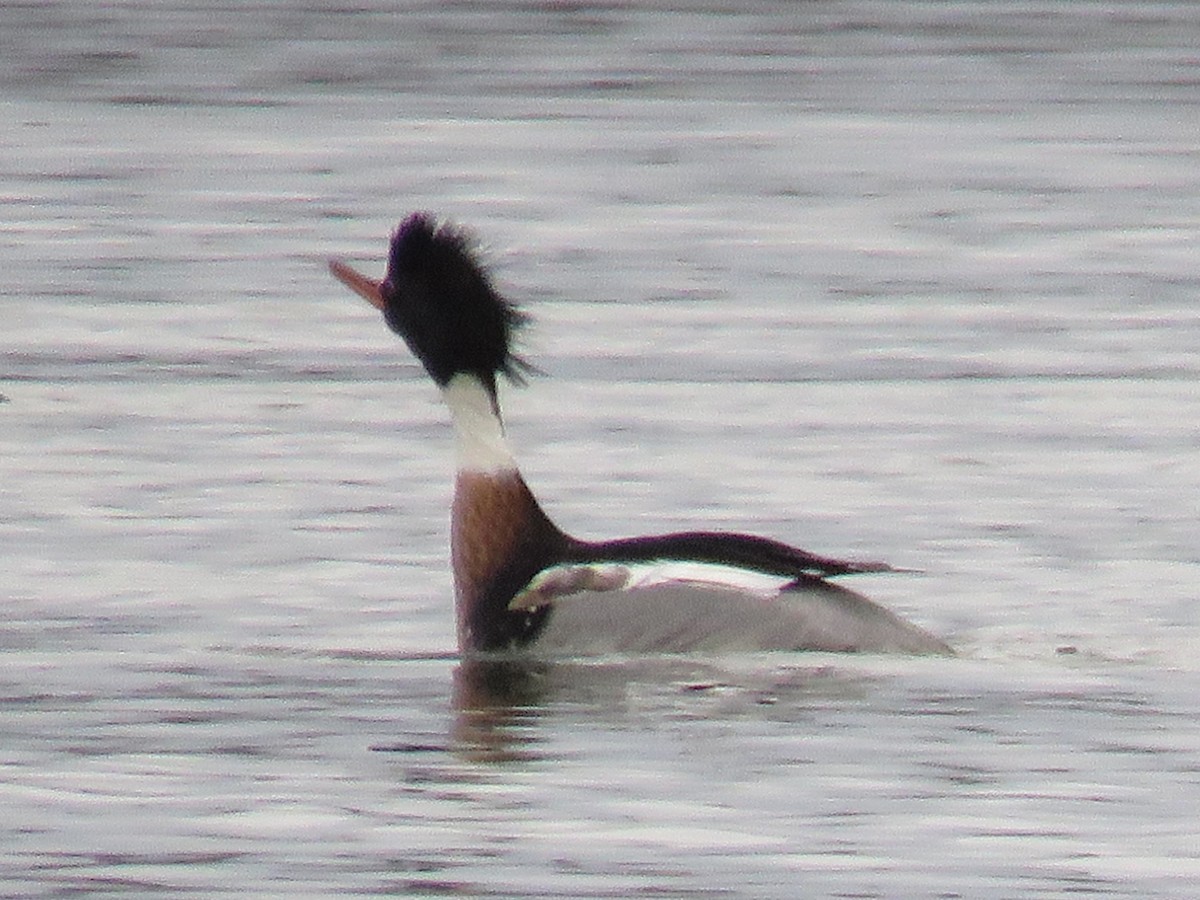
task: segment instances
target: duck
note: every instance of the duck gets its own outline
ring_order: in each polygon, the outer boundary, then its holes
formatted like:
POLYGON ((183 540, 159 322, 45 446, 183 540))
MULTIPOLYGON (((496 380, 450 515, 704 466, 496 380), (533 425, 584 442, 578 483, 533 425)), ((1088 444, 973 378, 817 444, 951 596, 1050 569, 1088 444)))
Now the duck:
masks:
POLYGON ((338 259, 329 260, 331 274, 381 313, 388 327, 401 337, 439 390, 454 426, 455 478, 449 527, 458 650, 465 656, 528 654, 554 656, 654 653, 793 651, 866 652, 949 655, 954 651, 940 638, 833 579, 840 576, 900 571, 886 564, 825 557, 771 538, 724 531, 699 530, 602 540, 585 540, 568 534, 549 517, 523 478, 506 433, 497 390, 502 380, 522 386, 536 370, 513 346, 531 317, 499 292, 471 231, 426 212, 413 212, 391 234, 386 274, 377 282, 338 259))

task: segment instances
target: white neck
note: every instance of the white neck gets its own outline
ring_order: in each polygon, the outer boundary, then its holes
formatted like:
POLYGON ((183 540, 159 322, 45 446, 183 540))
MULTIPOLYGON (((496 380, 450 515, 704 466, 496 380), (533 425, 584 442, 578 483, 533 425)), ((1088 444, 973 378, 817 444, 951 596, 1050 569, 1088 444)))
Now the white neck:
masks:
POLYGON ((459 471, 494 473, 516 470, 516 462, 505 435, 503 425, 489 392, 476 376, 459 373, 453 376, 442 390, 443 398, 451 413, 456 435, 456 463, 459 471))

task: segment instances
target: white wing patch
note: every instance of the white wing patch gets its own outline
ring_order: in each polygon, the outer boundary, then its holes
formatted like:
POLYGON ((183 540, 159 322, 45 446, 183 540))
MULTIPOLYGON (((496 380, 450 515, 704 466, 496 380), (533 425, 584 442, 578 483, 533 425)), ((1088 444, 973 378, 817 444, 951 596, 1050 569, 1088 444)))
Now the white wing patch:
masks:
POLYGON ((575 595, 619 591, 625 592, 666 585, 693 585, 705 587, 730 589, 767 599, 775 595, 792 579, 728 566, 689 562, 654 562, 633 564, 565 564, 542 570, 510 601, 508 608, 514 611, 535 609, 568 599, 575 595))

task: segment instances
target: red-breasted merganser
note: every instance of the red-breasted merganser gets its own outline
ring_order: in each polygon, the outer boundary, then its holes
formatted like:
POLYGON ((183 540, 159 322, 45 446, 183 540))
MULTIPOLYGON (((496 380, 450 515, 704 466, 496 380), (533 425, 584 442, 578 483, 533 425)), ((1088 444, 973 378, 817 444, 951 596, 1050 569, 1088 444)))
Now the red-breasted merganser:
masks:
POLYGON ((459 649, 464 653, 523 650, 551 654, 759 650, 885 651, 950 654, 946 643, 857 593, 828 581, 829 576, 892 570, 888 565, 824 558, 774 540, 742 534, 700 531, 602 541, 581 541, 558 528, 538 504, 519 471, 504 432, 497 393, 498 374, 518 384, 531 367, 512 351, 513 337, 528 317, 496 291, 466 232, 419 212, 408 217, 393 234, 386 277, 379 283, 333 259, 331 273, 382 312, 389 327, 401 336, 438 386, 451 413, 456 436, 457 472, 452 512, 451 541, 459 649))

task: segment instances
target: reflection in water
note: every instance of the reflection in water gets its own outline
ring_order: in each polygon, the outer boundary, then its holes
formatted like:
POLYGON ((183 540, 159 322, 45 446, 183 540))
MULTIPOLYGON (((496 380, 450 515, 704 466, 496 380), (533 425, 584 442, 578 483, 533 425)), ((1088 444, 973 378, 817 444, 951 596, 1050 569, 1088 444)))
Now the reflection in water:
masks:
POLYGON ((665 722, 705 719, 793 722, 810 716, 818 709, 853 707, 872 695, 870 667, 829 665, 825 658, 798 659, 796 655, 768 653, 731 658, 660 655, 620 658, 559 660, 503 658, 463 660, 454 671, 450 749, 462 759, 473 763, 544 759, 554 754, 547 746, 536 749, 566 719, 577 717, 632 728, 660 729, 665 722))
POLYGON ((451 735, 453 750, 466 760, 478 762, 501 762, 533 759, 537 757, 531 747, 538 739, 529 724, 538 717, 541 704, 547 693, 547 679, 552 663, 534 660, 497 660, 475 659, 463 661, 455 670, 452 701, 454 713, 451 735))

